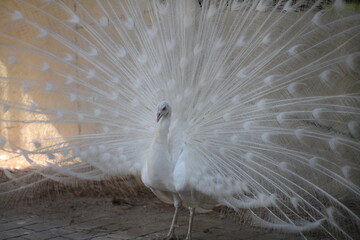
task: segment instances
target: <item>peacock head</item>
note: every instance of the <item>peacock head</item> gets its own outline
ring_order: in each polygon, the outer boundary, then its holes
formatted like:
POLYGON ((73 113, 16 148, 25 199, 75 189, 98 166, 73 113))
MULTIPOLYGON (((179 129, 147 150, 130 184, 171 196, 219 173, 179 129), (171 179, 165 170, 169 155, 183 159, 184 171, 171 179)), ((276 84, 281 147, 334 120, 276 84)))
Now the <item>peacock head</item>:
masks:
POLYGON ((171 114, 171 108, 169 104, 165 101, 161 101, 163 102, 160 102, 158 106, 157 117, 157 122, 159 122, 161 118, 165 118, 170 116, 171 114))

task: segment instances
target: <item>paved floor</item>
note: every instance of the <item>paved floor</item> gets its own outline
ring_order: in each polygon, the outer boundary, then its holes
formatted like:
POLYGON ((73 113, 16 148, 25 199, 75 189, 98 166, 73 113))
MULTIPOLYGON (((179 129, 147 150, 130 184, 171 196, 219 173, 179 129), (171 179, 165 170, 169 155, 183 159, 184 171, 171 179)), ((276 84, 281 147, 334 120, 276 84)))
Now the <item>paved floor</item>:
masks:
MULTIPOLYGON (((34 201, 30 203, 19 202, 10 208, 0 208, 0 239, 13 240, 21 239, 30 240, 52 239, 56 240, 65 239, 74 239, 78 240, 87 239, 97 240, 104 239, 162 239, 167 232, 173 213, 173 208, 160 202, 156 198, 132 199, 118 199, 114 201, 109 197, 64 197, 50 200, 34 201)), ((240 239, 247 240, 270 239, 301 239, 296 235, 286 235, 252 227, 248 225, 243 226, 229 217, 225 217, 219 211, 206 214, 198 214, 195 218, 193 239, 225 240, 240 239)), ((186 231, 188 214, 186 209, 182 209, 177 232, 179 239, 184 239, 186 231)))

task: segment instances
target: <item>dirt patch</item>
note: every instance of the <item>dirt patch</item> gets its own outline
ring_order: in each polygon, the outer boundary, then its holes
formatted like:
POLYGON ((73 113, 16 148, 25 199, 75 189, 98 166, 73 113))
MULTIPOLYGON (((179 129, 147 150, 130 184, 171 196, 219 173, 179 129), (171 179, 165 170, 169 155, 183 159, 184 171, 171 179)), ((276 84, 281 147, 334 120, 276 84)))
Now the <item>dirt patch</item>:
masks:
MULTIPOLYGON (((162 239, 166 234, 170 225, 174 210, 173 206, 161 202, 145 187, 134 177, 126 178, 111 178, 107 180, 97 182, 79 181, 71 185, 66 185, 50 181, 42 181, 33 187, 1 195, 0 202, 0 223, 12 224, 23 223, 27 226, 21 226, 27 234, 20 236, 24 239, 41 239, 40 234, 50 238, 60 237, 72 239, 162 239)), ((193 239, 268 239, 282 239, 287 235, 253 227, 241 223, 241 217, 225 208, 217 208, 213 212, 205 214, 196 214, 193 229, 193 239)), ((187 231, 189 213, 186 208, 182 208, 180 214, 176 233, 180 239, 184 239, 187 231)), ((5 239, 10 230, 2 229, 0 224, 0 238, 5 239)), ((297 239, 298 235, 291 235, 291 239, 297 239)), ((6 176, 2 175, 2 180, 6 180, 6 176)))

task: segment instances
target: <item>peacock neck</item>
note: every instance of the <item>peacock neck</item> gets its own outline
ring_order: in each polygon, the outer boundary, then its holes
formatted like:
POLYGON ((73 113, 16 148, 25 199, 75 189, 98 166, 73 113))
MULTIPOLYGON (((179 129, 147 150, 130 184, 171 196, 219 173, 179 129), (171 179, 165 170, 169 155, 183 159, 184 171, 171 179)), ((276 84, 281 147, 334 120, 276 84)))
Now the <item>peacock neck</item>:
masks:
POLYGON ((155 142, 159 144, 167 144, 169 130, 170 122, 171 121, 170 116, 167 116, 167 117, 160 119, 159 124, 158 130, 155 138, 155 142))
POLYGON ((145 160, 143 167, 141 171, 141 178, 144 184, 150 188, 163 189, 168 189, 167 185, 171 182, 169 182, 170 177, 169 176, 172 172, 172 168, 171 164, 170 157, 167 145, 168 137, 170 122, 170 116, 165 117, 161 118, 158 124, 158 128, 155 135, 151 146, 145 160))

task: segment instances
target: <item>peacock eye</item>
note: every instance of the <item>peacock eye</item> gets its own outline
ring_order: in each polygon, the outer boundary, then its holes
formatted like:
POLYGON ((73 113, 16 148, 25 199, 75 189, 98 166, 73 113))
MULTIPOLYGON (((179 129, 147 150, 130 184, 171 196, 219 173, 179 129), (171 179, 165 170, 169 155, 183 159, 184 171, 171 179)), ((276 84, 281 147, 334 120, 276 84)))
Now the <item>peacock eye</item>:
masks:
POLYGON ((166 106, 162 108, 162 111, 165 111, 166 110, 166 106))

